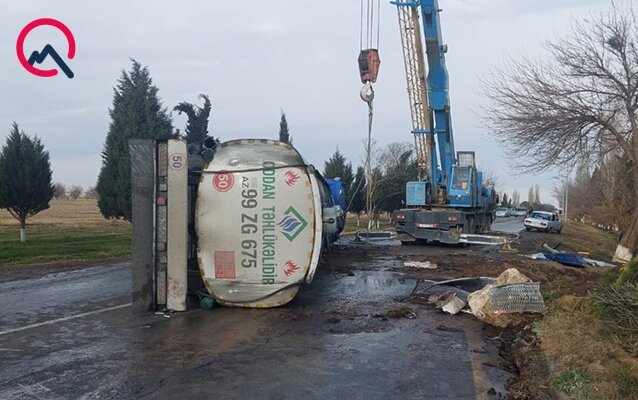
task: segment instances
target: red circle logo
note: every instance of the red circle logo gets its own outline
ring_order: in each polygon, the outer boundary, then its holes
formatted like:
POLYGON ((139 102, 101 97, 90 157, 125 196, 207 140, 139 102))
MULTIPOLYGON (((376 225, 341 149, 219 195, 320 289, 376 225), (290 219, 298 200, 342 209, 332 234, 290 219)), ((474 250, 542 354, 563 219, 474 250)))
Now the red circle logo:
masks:
MULTIPOLYGON (((23 28, 18 37, 16 44, 16 51, 19 62, 27 71, 37 76, 44 77, 53 77, 59 72, 55 69, 44 70, 36 68, 28 61, 24 53, 24 42, 28 34, 34 29, 41 26, 53 26, 62 32, 65 36, 69 46, 67 56, 68 59, 73 59, 75 55, 76 47, 74 36, 68 27, 60 21, 50 18, 40 18, 29 23, 23 28)), ((54 60, 65 70, 66 65, 60 65, 61 60, 54 60)), ((44 50, 41 54, 45 55, 47 54, 44 50)), ((68 75, 69 75, 68 71, 63 71, 68 75)))
POLYGON ((213 185, 216 190, 220 192, 226 192, 230 190, 234 185, 234 177, 232 173, 225 171, 221 171, 214 174, 213 179, 213 185))

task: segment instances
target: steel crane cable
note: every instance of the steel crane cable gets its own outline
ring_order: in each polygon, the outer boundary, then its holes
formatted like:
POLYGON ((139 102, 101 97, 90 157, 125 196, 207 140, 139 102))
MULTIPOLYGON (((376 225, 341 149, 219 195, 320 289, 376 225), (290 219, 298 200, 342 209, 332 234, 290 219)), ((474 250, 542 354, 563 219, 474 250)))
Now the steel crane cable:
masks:
POLYGON ((360 50, 367 48, 373 48, 378 49, 380 36, 380 0, 376 0, 376 8, 375 5, 375 0, 360 0, 360 50), (375 13, 375 7, 376 9, 376 16, 375 13))

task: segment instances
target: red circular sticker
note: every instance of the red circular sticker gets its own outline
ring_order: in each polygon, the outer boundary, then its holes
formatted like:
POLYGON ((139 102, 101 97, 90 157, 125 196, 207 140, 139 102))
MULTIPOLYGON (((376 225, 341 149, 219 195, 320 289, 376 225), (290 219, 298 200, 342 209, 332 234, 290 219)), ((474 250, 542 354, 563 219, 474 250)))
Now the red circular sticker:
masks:
POLYGON ((220 192, 227 192, 233 187, 234 183, 234 178, 231 172, 222 171, 214 174, 213 179, 213 185, 216 190, 220 192))

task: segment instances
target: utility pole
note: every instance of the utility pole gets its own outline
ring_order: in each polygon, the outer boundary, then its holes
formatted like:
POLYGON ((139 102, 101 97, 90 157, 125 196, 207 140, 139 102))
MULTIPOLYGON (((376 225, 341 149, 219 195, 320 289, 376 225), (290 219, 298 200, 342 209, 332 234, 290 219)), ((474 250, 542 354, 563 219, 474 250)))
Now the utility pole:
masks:
POLYGON ((569 200, 569 184, 567 183, 565 183, 565 200, 564 202, 565 206, 563 212, 565 215, 565 225, 567 225, 567 203, 569 200))

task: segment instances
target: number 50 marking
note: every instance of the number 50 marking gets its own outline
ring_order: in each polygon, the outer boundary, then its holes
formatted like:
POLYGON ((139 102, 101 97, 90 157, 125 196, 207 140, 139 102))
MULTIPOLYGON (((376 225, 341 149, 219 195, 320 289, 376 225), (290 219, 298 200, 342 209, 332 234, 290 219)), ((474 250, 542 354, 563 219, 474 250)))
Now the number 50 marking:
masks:
POLYGON ((168 156, 169 168, 172 170, 180 170, 186 167, 187 162, 186 158, 183 154, 179 153, 173 153, 168 156))
POLYGON ((234 177, 232 173, 224 171, 220 171, 219 173, 215 173, 213 177, 213 185, 216 190, 220 192, 226 192, 230 190, 234 185, 234 177))

